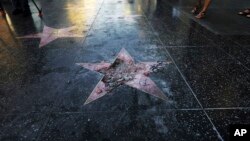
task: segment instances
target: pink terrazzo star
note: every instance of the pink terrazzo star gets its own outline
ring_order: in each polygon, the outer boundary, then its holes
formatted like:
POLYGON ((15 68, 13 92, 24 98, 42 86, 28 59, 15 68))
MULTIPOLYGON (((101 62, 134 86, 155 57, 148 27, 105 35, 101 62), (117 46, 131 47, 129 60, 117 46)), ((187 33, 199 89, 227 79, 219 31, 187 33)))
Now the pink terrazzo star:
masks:
POLYGON ((66 28, 57 29, 46 26, 44 26, 43 31, 42 33, 39 33, 25 36, 21 37, 17 37, 20 38, 41 38, 41 40, 39 46, 40 48, 43 47, 49 43, 59 38, 76 37, 83 37, 83 35, 73 33, 72 31, 76 29, 76 27, 74 26, 66 28))
POLYGON ((103 76, 102 78, 96 86, 88 98, 85 102, 84 105, 88 104, 102 97, 107 94, 114 89, 121 85, 127 85, 131 87, 135 88, 151 95, 159 98, 163 100, 167 100, 167 98, 164 93, 160 90, 154 82, 148 77, 151 72, 151 68, 158 64, 157 62, 142 62, 135 64, 134 60, 127 51, 123 48, 117 56, 114 62, 112 63, 107 63, 103 62, 99 63, 78 63, 76 64, 92 71, 95 71, 100 73, 104 75, 103 76))

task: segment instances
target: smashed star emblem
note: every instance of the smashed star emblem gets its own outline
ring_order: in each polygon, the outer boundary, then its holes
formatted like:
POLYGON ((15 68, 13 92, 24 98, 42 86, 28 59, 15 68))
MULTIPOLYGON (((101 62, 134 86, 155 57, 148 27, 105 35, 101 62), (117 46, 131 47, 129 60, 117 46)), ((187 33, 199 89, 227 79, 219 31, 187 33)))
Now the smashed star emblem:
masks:
POLYGON ((101 73, 103 76, 85 102, 84 105, 88 104, 104 96, 110 92, 114 89, 121 85, 127 85, 131 87, 135 88, 151 95, 159 98, 163 100, 167 100, 167 97, 165 95, 157 86, 148 76, 152 72, 152 68, 157 67, 159 63, 157 62, 141 62, 136 64, 134 60, 127 51, 123 48, 119 53, 113 63, 108 63, 104 62, 98 63, 78 63, 76 64, 87 69, 101 73))
POLYGON ((17 38, 23 39, 22 38, 26 39, 24 38, 41 38, 41 40, 39 46, 40 48, 43 47, 53 41, 59 38, 74 37, 83 37, 83 35, 76 34, 72 32, 72 31, 76 29, 76 26, 74 26, 66 28, 57 29, 46 26, 44 26, 43 31, 42 33, 33 34, 20 37, 17 38))

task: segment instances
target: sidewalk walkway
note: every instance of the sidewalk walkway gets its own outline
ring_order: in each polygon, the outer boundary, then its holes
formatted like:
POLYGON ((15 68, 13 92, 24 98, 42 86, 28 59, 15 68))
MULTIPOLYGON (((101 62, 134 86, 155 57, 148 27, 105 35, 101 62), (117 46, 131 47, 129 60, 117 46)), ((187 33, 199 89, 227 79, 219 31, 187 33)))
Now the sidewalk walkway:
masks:
POLYGON ((216 34, 198 23, 168 2, 160 2, 155 0, 39 0, 38 5, 43 7, 44 17, 40 19, 34 6, 30 2, 32 17, 13 16, 10 14, 11 6, 4 2, 7 12, 6 19, 0 17, 0 132, 0 140, 37 140, 41 141, 54 140, 99 140, 103 141, 116 140, 166 140, 170 141, 183 140, 197 141, 204 140, 228 140, 228 125, 239 123, 250 124, 249 70, 250 66, 249 53, 250 41, 248 35, 228 35, 216 34))

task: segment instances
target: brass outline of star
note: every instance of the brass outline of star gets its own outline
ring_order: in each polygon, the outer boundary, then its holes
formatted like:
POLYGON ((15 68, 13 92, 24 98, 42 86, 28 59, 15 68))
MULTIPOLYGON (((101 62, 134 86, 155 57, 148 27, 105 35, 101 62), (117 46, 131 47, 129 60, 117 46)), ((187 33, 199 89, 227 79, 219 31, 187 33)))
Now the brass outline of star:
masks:
POLYGON ((49 27, 45 25, 43 29, 43 32, 41 33, 33 34, 20 37, 16 37, 20 39, 31 38, 41 38, 41 40, 39 44, 39 48, 43 47, 53 41, 59 38, 64 38, 71 37, 69 38, 78 37, 85 37, 82 35, 71 33, 72 30, 76 29, 76 26, 72 26, 72 27, 58 29, 49 27))
MULTIPOLYGON (((152 71, 150 70, 152 66, 157 64, 157 62, 142 62, 135 64, 134 60, 127 51, 123 48, 122 49, 119 53, 115 59, 113 63, 108 63, 104 62, 98 63, 76 63, 76 65, 83 67, 89 70, 98 72, 103 69, 109 69, 116 60, 119 59, 129 64, 134 63, 135 66, 139 68, 140 67, 141 68, 142 67, 143 69, 138 71, 135 76, 135 78, 131 80, 124 83, 123 85, 127 85, 131 87, 135 88, 153 96, 154 96, 166 101, 168 99, 166 96, 151 79, 147 76, 152 71), (141 83, 145 83, 145 85, 143 84, 141 83)), ((103 76, 96 86, 87 99, 84 104, 85 105, 90 103, 104 96, 104 95, 108 94, 106 87, 105 82, 101 81, 103 80, 105 75, 103 75, 103 76)))

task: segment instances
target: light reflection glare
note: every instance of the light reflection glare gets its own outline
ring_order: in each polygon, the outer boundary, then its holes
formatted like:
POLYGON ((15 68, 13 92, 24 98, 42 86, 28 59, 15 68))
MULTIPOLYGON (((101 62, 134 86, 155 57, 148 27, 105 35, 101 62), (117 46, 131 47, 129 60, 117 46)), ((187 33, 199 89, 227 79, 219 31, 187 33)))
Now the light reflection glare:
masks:
POLYGON ((15 35, 12 34, 16 33, 13 31, 15 31, 12 23, 10 18, 8 14, 6 12, 5 18, 1 18, 0 21, 0 33, 1 41, 4 46, 13 47, 18 47, 19 43, 17 40, 16 42, 15 35))
MULTIPOLYGON (((65 11, 66 9, 67 21, 68 21, 73 25, 91 24, 90 23, 97 12, 100 5, 97 0, 89 0, 87 1, 78 1, 75 3, 70 2, 72 1, 68 1, 66 4, 65 11)), ((78 27, 80 27, 79 25, 78 27)))
POLYGON ((14 28, 10 18, 8 14, 6 12, 6 20, 7 22, 6 25, 7 23, 12 32, 14 32, 14 28))
POLYGON ((156 11, 157 7, 157 0, 141 0, 137 3, 139 3, 139 5, 141 13, 142 13, 142 9, 144 11, 146 15, 151 15, 156 11))
POLYGON ((180 11, 173 7, 172 12, 172 17, 179 17, 180 15, 180 11))

